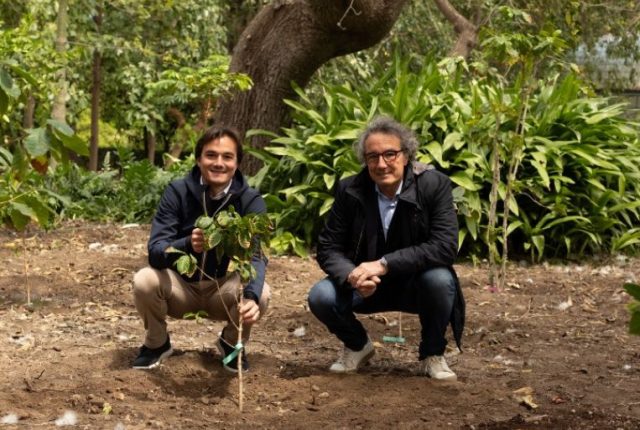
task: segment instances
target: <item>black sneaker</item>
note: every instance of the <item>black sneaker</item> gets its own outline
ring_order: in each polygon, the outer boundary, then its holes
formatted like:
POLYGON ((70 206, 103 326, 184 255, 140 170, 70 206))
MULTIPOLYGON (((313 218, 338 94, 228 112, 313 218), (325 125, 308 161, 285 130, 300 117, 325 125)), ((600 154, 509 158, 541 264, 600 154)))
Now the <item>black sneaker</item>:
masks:
MULTIPOLYGON (((228 343, 220 336, 216 344, 217 347, 224 360, 224 359, 235 351, 235 347, 228 343)), ((238 361, 237 356, 230 360, 226 365, 223 360, 223 369, 234 373, 238 373, 238 369, 237 365, 238 361)), ((243 346, 242 351, 242 355, 241 359, 242 363, 242 368, 243 372, 249 371, 249 364, 246 355, 246 353, 243 346)))
POLYGON ((151 369, 156 367, 160 364, 162 360, 170 356, 173 352, 169 338, 168 336, 166 342, 160 347, 152 349, 147 347, 144 344, 140 349, 140 353, 134 361, 133 366, 134 369, 151 369))

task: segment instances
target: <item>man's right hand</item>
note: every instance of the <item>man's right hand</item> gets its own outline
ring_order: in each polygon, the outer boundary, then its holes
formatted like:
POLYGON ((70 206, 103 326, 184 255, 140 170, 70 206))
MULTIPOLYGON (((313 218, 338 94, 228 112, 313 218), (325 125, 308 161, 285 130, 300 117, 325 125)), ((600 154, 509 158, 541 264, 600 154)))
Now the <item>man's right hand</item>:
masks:
POLYGON ((204 239, 205 241, 203 230, 199 228, 193 228, 191 235, 191 246, 194 252, 199 253, 203 252, 204 248, 204 239))
POLYGON ((376 276, 372 278, 361 282, 358 286, 354 287, 363 298, 369 297, 375 293, 378 284, 381 280, 376 276))

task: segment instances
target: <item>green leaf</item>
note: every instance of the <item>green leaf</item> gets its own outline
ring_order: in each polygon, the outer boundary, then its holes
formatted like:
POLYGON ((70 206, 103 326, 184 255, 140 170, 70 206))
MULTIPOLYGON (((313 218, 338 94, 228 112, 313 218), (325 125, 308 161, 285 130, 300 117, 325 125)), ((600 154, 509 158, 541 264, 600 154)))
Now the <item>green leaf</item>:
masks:
POLYGON ((20 90, 13 80, 13 79, 6 70, 0 68, 0 90, 10 97, 15 99, 20 96, 20 90))
POLYGON ((213 224, 214 220, 213 218, 206 216, 201 216, 196 220, 195 225, 195 227, 205 230, 211 226, 213 224))
POLYGON ((323 179, 325 183, 325 185, 328 190, 332 190, 335 183, 336 177, 335 175, 331 174, 325 174, 327 173, 323 174, 323 179))
POLYGON ((628 294, 632 296, 635 300, 640 301, 640 285, 632 283, 625 283, 623 287, 628 294))
POLYGON ((24 144, 27 151, 33 158, 44 155, 49 151, 50 147, 50 141, 47 132, 46 128, 40 127, 41 128, 29 129, 27 132, 28 134, 24 141, 24 144))
POLYGON ((632 334, 636 335, 640 335, 640 312, 637 311, 632 314, 631 319, 629 325, 629 333, 632 334))
POLYGON ((47 124, 51 125, 52 129, 56 130, 63 134, 64 135, 68 136, 72 136, 74 133, 73 129, 67 124, 64 122, 58 120, 50 119, 48 121, 47 119, 47 124))
POLYGON ((472 177, 465 171, 459 171, 450 175, 450 179, 456 184, 467 190, 474 191, 481 189, 481 187, 473 182, 472 177))
POLYGON ((194 274, 197 269, 197 261, 194 256, 189 254, 190 255, 184 255, 177 259, 176 264, 177 271, 181 274, 184 274, 190 277, 194 274))

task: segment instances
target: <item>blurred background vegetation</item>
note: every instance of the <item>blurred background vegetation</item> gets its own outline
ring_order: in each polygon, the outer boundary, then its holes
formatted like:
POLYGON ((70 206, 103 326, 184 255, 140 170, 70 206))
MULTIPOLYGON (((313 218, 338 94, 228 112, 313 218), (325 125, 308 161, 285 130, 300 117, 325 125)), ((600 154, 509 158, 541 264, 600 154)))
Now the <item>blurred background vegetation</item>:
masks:
MULTIPOLYGON (((417 131, 421 144, 418 160, 433 164, 452 178, 460 225, 460 253, 473 259, 510 254, 534 260, 638 252, 640 244, 640 170, 639 117, 640 5, 634 1, 496 0, 407 1, 387 37, 373 47, 327 61, 307 84, 291 82, 295 96, 284 100, 290 113, 277 130, 259 130, 247 119, 248 136, 267 137, 267 147, 246 148, 260 166, 249 171, 251 183, 263 192, 276 229, 271 245, 274 252, 308 254, 331 203, 335 182, 360 170, 350 146, 365 123, 378 114, 391 115, 417 131)), ((253 86, 251 77, 229 69, 234 47, 244 29, 262 8, 282 6, 269 1, 65 0, 0 0, 0 217, 4 225, 22 231, 32 223, 48 229, 67 219, 149 223, 165 184, 187 172, 194 162, 191 152, 198 135, 212 122, 216 105, 253 86)))

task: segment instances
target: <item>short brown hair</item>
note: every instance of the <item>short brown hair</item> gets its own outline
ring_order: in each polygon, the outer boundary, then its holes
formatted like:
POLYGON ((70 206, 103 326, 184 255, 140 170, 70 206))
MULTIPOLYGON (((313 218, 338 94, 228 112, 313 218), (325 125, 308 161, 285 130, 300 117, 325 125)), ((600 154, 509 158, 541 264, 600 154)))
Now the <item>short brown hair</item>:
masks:
POLYGON ((208 128, 198 140, 195 147, 195 157, 196 159, 200 158, 204 146, 209 143, 224 136, 231 138, 236 143, 236 155, 238 164, 242 161, 243 155, 243 149, 238 131, 230 127, 222 126, 213 126, 208 128))

